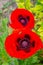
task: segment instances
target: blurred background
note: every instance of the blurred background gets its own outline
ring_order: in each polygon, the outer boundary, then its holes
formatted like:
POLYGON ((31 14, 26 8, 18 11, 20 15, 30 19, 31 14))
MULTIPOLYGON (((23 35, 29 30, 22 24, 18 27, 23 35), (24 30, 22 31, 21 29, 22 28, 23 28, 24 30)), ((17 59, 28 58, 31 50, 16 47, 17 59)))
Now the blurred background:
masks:
POLYGON ((34 29, 31 30, 35 32, 40 36, 40 38, 42 41, 43 43, 43 0, 0 0, 0 65, 43 65, 43 49, 40 50, 35 54, 31 57, 24 60, 19 60, 16 58, 11 58, 6 52, 4 48, 4 44, 6 37, 10 34, 11 34, 12 30, 13 29, 8 26, 9 22, 9 16, 12 11, 17 8, 24 8, 32 12, 34 16, 35 20, 35 24, 34 29))

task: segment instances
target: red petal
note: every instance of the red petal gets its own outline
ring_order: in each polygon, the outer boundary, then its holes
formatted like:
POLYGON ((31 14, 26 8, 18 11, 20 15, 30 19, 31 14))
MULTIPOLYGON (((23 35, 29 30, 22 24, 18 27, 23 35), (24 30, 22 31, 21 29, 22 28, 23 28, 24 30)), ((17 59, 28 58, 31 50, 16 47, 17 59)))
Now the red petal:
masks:
POLYGON ((10 25, 11 27, 16 29, 17 27, 17 29, 26 28, 32 29, 34 26, 34 18, 33 14, 29 11, 24 9, 18 9, 14 10, 11 14, 10 19, 10 25), (27 16, 31 17, 30 18, 30 20, 29 20, 27 25, 25 26, 23 26, 18 20, 18 16, 21 15, 22 15, 26 17, 27 16))
POLYGON ((36 53, 37 51, 41 49, 42 45, 42 42, 38 35, 33 32, 29 30, 21 30, 23 31, 18 31, 14 32, 9 36, 6 38, 5 44, 5 48, 7 52, 11 57, 15 57, 19 59, 24 59, 29 57, 36 53), (35 47, 30 49, 32 50, 31 51, 27 53, 22 50, 18 51, 17 51, 16 47, 17 41, 16 41, 19 37, 22 38, 26 35, 24 34, 28 34, 31 38, 31 41, 33 41, 34 39, 35 43, 35 47))

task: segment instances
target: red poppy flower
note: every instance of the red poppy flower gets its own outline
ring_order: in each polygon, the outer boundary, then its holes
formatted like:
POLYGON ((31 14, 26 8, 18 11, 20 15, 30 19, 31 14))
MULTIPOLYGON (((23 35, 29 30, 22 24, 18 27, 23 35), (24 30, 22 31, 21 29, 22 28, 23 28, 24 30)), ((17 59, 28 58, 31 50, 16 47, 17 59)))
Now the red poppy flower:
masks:
POLYGON ((11 14, 10 19, 10 25, 11 27, 16 29, 27 28, 32 29, 34 26, 34 18, 33 14, 29 11, 24 9, 18 9, 14 10, 11 14))
POLYGON ((33 32, 29 30, 21 30, 23 31, 18 31, 14 32, 6 38, 5 44, 5 48, 7 52, 11 57, 15 57, 19 59, 24 59, 29 57, 36 53, 37 51, 41 49, 42 45, 42 41, 40 39, 38 35, 33 32))
POLYGON ((42 47, 43 49, 43 44, 42 47))

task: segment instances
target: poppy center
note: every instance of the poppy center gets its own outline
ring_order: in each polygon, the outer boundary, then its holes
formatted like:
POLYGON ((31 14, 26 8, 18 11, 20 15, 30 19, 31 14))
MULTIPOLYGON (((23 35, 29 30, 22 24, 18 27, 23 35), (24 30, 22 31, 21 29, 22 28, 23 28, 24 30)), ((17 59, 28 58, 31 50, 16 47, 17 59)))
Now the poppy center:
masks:
POLYGON ((19 17, 19 22, 24 26, 28 23, 29 17, 23 17, 21 14, 19 17))
POLYGON ((22 49, 28 49, 26 48, 30 47, 30 42, 28 40, 24 39, 25 40, 21 40, 20 45, 22 49))
POLYGON ((23 47, 27 47, 28 46, 28 42, 27 41, 23 41, 22 44, 23 47))
POLYGON ((19 38, 17 39, 18 45, 17 46, 17 50, 24 50, 25 52, 29 52, 32 46, 34 49, 35 43, 34 45, 35 42, 34 41, 32 42, 29 40, 31 39, 29 35, 26 34, 23 39, 19 38))

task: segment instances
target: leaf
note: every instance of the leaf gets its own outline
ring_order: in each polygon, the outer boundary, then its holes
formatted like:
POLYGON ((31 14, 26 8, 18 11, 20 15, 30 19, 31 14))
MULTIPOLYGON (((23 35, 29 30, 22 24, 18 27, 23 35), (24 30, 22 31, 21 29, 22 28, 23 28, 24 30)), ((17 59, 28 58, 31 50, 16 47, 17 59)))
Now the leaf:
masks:
POLYGON ((33 55, 32 60, 31 62, 34 63, 38 63, 39 62, 38 57, 39 56, 34 56, 33 55))
POLYGON ((5 62, 1 65, 10 65, 6 62, 5 62))
POLYGON ((27 59, 26 58, 23 65, 28 65, 29 64, 30 65, 29 59, 31 58, 27 59))
POLYGON ((15 0, 17 4, 19 2, 21 2, 19 0, 15 0))
POLYGON ((3 42, 1 36, 0 39, 0 51, 3 47, 3 42))
POLYGON ((43 27, 41 27, 37 30, 40 32, 43 32, 43 27))
POLYGON ((15 65, 19 65, 18 59, 14 58, 14 61, 15 65))
POLYGON ((25 7, 28 11, 29 9, 32 4, 31 5, 30 0, 25 0, 24 5, 25 3, 25 7))
POLYGON ((36 12, 39 11, 43 10, 42 9, 41 5, 36 5, 34 8, 35 13, 36 12))
POLYGON ((7 31, 7 25, 8 19, 6 18, 4 19, 2 19, 2 24, 4 31, 7 31))
POLYGON ((0 14, 2 14, 2 10, 0 10, 0 14))
POLYGON ((41 18, 43 17, 43 12, 40 12, 38 17, 41 18))
POLYGON ((25 60, 18 60, 18 61, 20 65, 24 65, 25 60))
POLYGON ((24 3, 23 1, 22 3, 20 2, 18 3, 17 4, 18 8, 25 8, 24 3))
POLYGON ((1 36, 3 43, 4 43, 6 36, 7 38, 8 32, 4 32, 2 36, 1 36))
POLYGON ((38 3, 39 1, 42 5, 43 4, 43 0, 38 0, 38 3))
POLYGON ((26 0, 19 0, 19 2, 24 2, 26 0))

